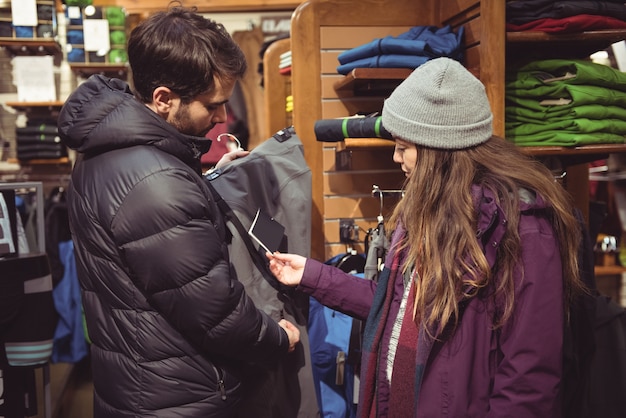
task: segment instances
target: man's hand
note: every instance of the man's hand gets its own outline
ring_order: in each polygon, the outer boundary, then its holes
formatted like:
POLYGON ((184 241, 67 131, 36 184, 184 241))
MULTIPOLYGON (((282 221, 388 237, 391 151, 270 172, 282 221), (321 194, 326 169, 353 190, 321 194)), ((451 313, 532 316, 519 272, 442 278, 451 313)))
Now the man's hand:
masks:
POLYGON ((281 319, 278 323, 286 332, 288 336, 289 342, 289 348, 288 352, 292 353, 295 349, 296 345, 300 340, 300 333, 299 329, 286 319, 281 319))

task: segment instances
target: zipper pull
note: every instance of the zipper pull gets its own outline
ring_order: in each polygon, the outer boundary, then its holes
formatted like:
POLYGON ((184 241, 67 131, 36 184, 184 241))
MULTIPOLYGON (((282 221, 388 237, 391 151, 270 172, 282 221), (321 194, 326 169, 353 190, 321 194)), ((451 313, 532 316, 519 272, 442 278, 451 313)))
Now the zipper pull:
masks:
POLYGON ((199 159, 200 158, 202 154, 198 147, 197 146, 194 142, 191 142, 191 146, 193 151, 194 157, 195 159, 199 159))
POLYGON ((226 394, 224 382, 221 378, 218 382, 218 388, 220 389, 222 401, 226 401, 226 398, 227 400, 226 394))

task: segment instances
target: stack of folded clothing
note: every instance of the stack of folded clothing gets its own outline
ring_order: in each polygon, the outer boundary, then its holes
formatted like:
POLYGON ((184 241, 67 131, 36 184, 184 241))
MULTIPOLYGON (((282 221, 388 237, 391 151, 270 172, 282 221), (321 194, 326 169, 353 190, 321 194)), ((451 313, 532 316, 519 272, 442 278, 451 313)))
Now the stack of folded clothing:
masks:
POLYGON ((626 74, 605 65, 583 60, 550 59, 535 61, 507 73, 505 119, 505 137, 520 146, 576 146, 605 143, 624 143, 626 136, 626 74))
POLYGON ((55 0, 37 0, 32 2, 36 7, 37 22, 36 26, 27 26, 13 25, 12 21, 15 10, 11 11, 11 6, 16 7, 23 7, 22 3, 8 1, 0 1, 0 38, 7 38, 34 39, 42 39, 51 40, 55 38, 57 31, 55 0))
POLYGON ((622 0, 509 0, 506 4, 506 28, 509 32, 532 31, 539 31, 549 33, 569 33, 593 30, 620 29, 626 28, 626 3, 622 0))
POLYGON ((377 39, 360 46, 342 52, 338 57, 340 64, 337 68, 337 72, 344 75, 356 68, 404 68, 415 69, 430 59, 440 57, 448 57, 460 61, 463 57, 463 39, 464 29, 461 25, 455 33, 449 25, 439 28, 435 26, 416 26, 396 37, 389 36, 377 39))
POLYGON ((55 159, 67 157, 67 149, 61 142, 55 122, 45 121, 32 121, 28 120, 27 126, 16 128, 16 133, 17 155, 19 161, 26 161, 36 159, 55 159))
POLYGON ((67 5, 65 12, 68 24, 66 32, 66 38, 67 60, 71 63, 106 64, 125 64, 128 60, 126 48, 127 36, 126 20, 127 16, 124 8, 116 6, 91 6, 84 8, 80 5, 86 0, 79 0, 67 5), (88 25, 93 20, 104 20, 108 26, 109 40, 109 47, 108 51, 101 50, 97 51, 86 51, 84 26, 88 25))
POLYGON ((280 54, 279 70, 280 74, 285 75, 290 75, 291 73, 292 61, 292 55, 290 50, 280 54))

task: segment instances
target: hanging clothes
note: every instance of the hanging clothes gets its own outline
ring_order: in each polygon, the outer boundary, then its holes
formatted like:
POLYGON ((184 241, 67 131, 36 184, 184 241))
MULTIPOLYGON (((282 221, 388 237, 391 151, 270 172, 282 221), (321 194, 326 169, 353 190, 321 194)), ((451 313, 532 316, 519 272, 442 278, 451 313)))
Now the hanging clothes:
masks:
MULTIPOLYGON (((307 256, 310 252, 311 182, 311 172, 304 158, 302 142, 293 128, 280 131, 253 149, 250 154, 208 174, 206 178, 232 210, 247 231, 258 209, 269 215, 285 227, 287 251, 307 256)), ((239 280, 244 284, 246 292, 258 308, 277 321, 286 318, 299 328, 301 340, 296 353, 285 358, 278 367, 271 370, 250 370, 255 389, 242 403, 243 409, 238 416, 298 418, 315 418, 319 416, 313 383, 307 326, 309 307, 308 297, 297 293, 286 294, 276 289, 257 268, 239 231, 229 222, 228 227, 233 238, 229 245, 230 260, 239 280)))
POLYGON ((87 340, 83 326, 83 314, 80 289, 76 268, 73 241, 59 242, 59 251, 64 273, 62 278, 53 291, 55 307, 59 315, 59 321, 55 330, 53 350, 51 360, 54 363, 60 362, 77 363, 87 355, 89 350, 87 340))
MULTIPOLYGON (((311 353, 315 385, 321 416, 327 418, 351 418, 356 416, 356 404, 355 379, 358 375, 358 360, 360 356, 360 322, 343 313, 324 306, 314 299, 310 297, 309 320, 308 329, 311 347, 311 353)), ((365 264, 365 257, 361 254, 357 254, 350 251, 331 258, 325 262, 349 273, 362 277, 365 264)))

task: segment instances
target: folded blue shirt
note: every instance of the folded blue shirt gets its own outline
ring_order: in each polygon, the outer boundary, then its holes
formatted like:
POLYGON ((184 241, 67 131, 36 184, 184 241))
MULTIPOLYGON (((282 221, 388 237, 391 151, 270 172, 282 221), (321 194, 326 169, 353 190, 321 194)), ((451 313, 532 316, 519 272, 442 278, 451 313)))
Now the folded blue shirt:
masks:
POLYGON ((340 74, 347 74, 355 68, 406 68, 415 69, 432 58, 425 56, 413 55, 377 55, 379 56, 370 57, 346 63, 337 67, 337 72, 340 74))
POLYGON ((366 44, 342 52, 338 57, 340 65, 336 70, 341 74, 346 74, 354 68, 364 67, 368 68, 385 67, 416 68, 431 58, 444 56, 459 60, 462 58, 462 42, 464 29, 461 25, 456 34, 448 25, 441 28, 434 26, 416 26, 405 32, 395 37, 390 36, 376 39, 366 44))

